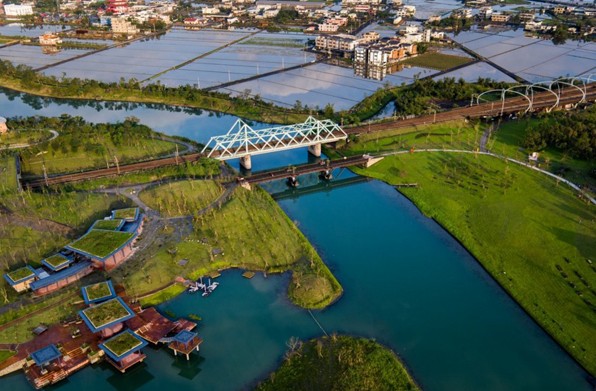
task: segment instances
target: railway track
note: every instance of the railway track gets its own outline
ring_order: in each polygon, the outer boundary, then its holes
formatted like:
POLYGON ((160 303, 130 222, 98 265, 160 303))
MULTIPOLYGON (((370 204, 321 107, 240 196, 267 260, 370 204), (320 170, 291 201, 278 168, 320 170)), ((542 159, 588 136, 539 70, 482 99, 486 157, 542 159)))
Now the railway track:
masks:
MULTIPOLYGON (((505 100, 503 105, 501 101, 483 103, 479 105, 458 108, 443 112, 412 118, 354 127, 347 127, 343 130, 348 134, 372 133, 392 129, 459 120, 466 118, 480 118, 486 116, 492 116, 515 113, 526 110, 529 103, 524 97, 513 97, 505 100)), ((169 166, 195 162, 204 157, 204 154, 193 153, 185 155, 123 165, 103 169, 53 176, 45 178, 21 178, 22 187, 31 189, 117 175, 169 166)), ((534 94, 532 109, 543 109, 553 106, 557 100, 553 94, 547 91, 534 94)), ((561 90, 559 105, 578 103, 584 94, 575 88, 569 87, 561 90)), ((596 101, 596 83, 592 83, 586 86, 586 101, 596 101)), ((254 174, 249 182, 258 183, 258 174, 254 174)), ((275 177, 289 174, 283 170, 278 173, 274 172, 275 177)), ((270 171, 263 175, 272 175, 270 171)))

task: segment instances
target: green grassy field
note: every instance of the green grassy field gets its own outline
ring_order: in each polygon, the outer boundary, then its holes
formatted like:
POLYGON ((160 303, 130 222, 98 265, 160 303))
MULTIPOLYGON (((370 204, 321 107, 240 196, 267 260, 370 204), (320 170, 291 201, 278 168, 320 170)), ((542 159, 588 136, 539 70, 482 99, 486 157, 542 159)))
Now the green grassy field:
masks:
MULTIPOLYGON (((180 227, 169 226, 159 234, 162 241, 156 244, 154 252, 148 251, 136 261, 128 262, 116 271, 115 276, 136 296, 166 285, 178 275, 194 279, 214 271, 235 267, 251 270, 263 270, 270 273, 293 270, 293 281, 289 289, 290 298, 298 305, 311 308, 322 308, 338 298, 342 291, 341 287, 307 240, 281 210, 268 194, 257 188, 250 191, 238 187, 231 200, 219 208, 195 218, 191 231, 179 238, 180 227), (185 266, 180 266, 179 261, 184 259, 188 261, 185 266), (222 250, 223 254, 216 255, 213 250, 222 250)), ((155 303, 158 297, 171 297, 171 293, 178 293, 180 289, 173 286, 166 292, 147 298, 145 302, 155 303)))
POLYGON ((391 390, 399 391, 404 390, 420 390, 396 355, 389 349, 372 340, 343 336, 330 336, 302 343, 294 339, 288 342, 290 348, 283 363, 268 379, 260 383, 256 389, 262 391, 285 390, 340 390, 345 391, 352 390, 356 391, 391 390))
POLYGON ((81 149, 75 152, 71 149, 63 150, 63 145, 68 142, 61 139, 59 143, 43 146, 40 155, 24 155, 23 172, 29 175, 43 175, 43 165, 45 165, 48 174, 53 174, 80 171, 97 168, 112 167, 116 166, 115 155, 119 165, 136 161, 152 159, 169 154, 175 151, 175 144, 169 141, 150 139, 140 141, 132 145, 115 146, 110 140, 101 138, 94 140, 94 144, 100 145, 104 148, 99 152, 81 149))
POLYGON ((541 174, 493 157, 442 153, 419 153, 389 157, 362 173, 393 184, 406 183, 419 183, 419 188, 405 188, 399 189, 416 204, 424 214, 435 219, 457 238, 522 306, 544 328, 593 374, 596 373, 596 294, 594 290, 596 266, 592 263, 596 256, 596 215, 593 207, 580 200, 569 188, 541 174))
MULTIPOLYGON (((596 189, 596 178, 589 174, 596 169, 596 161, 577 160, 567 154, 552 148, 548 148, 540 153, 540 167, 562 176, 575 183, 589 186, 596 189)), ((527 160, 528 154, 534 151, 527 151, 521 147, 526 133, 526 128, 531 125, 538 123, 537 119, 522 119, 515 121, 510 121, 500 124, 487 146, 492 152, 515 158, 523 161, 527 160)))
POLYGON ((202 159, 195 163, 182 164, 178 166, 165 167, 141 172, 128 173, 120 176, 104 178, 58 186, 57 189, 84 191, 103 187, 122 186, 147 183, 162 180, 176 178, 192 179, 204 177, 212 177, 220 173, 220 162, 213 159, 202 159))
POLYGON ((9 132, 0 136, 0 149, 4 146, 8 146, 16 144, 23 144, 27 143, 32 144, 45 140, 49 139, 51 137, 51 133, 47 130, 41 129, 11 129, 9 132))
POLYGON ((0 195, 14 193, 17 191, 16 168, 15 158, 11 156, 4 157, 0 157, 0 195))
POLYGON ((438 70, 440 71, 449 69, 471 62, 471 58, 464 57, 444 54, 436 52, 428 52, 408 59, 402 62, 405 64, 438 70))
POLYGON ((141 200, 150 207, 158 211, 161 215, 170 217, 187 215, 191 215, 204 208, 219 197, 223 192, 224 189, 215 181, 202 180, 185 180, 187 181, 173 182, 145 190, 140 195, 141 200))
MULTIPOLYGON (((417 127, 412 127, 359 135, 356 140, 348 145, 338 144, 342 154, 349 155, 357 155, 365 153, 379 153, 402 150, 429 148, 442 148, 472 150, 476 150, 479 146, 481 136, 485 125, 478 123, 467 123, 463 121, 456 121, 445 123, 433 124, 417 127)), ((329 149, 329 154, 333 155, 338 152, 329 149)))
POLYGON ((125 232, 101 230, 91 230, 91 231, 79 239, 69 245, 73 248, 100 258, 105 258, 122 246, 132 238, 134 234, 130 232, 125 232))
POLYGON ((0 325, 16 319, 23 319, 14 323, 8 327, 0 330, 0 343, 19 343, 28 341, 34 337, 32 330, 41 324, 51 324, 56 323, 65 318, 72 315, 76 312, 77 308, 74 303, 81 300, 79 295, 72 295, 76 288, 64 289, 55 295, 35 304, 31 304, 6 313, 0 316, 0 325), (49 306, 49 309, 34 314, 28 318, 22 318, 35 311, 49 306), (57 304, 65 299, 65 302, 57 304))

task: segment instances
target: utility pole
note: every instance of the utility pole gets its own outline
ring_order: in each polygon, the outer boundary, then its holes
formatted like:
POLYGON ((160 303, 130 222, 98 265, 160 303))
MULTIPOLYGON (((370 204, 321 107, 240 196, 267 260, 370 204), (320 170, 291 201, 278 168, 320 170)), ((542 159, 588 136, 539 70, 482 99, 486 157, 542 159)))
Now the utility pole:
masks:
POLYGON ((118 159, 116 155, 114 155, 115 164, 116 164, 118 176, 120 174, 119 163, 118 159))
POLYGON ((45 161, 42 165, 43 171, 44 179, 46 186, 50 186, 48 184, 48 177, 46 168, 45 163, 45 161))
POLYGON ((179 161, 178 163, 179 152, 178 148, 178 144, 176 144, 175 157, 176 165, 178 165, 179 161))

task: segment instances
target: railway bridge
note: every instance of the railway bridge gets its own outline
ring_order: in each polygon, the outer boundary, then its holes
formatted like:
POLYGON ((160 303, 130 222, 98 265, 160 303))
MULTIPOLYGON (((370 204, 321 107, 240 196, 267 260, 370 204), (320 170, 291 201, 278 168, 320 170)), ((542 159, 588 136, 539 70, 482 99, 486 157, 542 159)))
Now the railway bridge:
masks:
POLYGON ((229 131, 224 135, 212 137, 205 146, 201 152, 211 159, 226 160, 240 158, 240 164, 249 171, 252 167, 251 156, 303 147, 308 147, 308 152, 317 157, 321 157, 321 144, 333 143, 347 138, 347 134, 335 123, 328 119, 320 121, 311 116, 303 123, 273 127, 255 130, 239 118, 229 131))

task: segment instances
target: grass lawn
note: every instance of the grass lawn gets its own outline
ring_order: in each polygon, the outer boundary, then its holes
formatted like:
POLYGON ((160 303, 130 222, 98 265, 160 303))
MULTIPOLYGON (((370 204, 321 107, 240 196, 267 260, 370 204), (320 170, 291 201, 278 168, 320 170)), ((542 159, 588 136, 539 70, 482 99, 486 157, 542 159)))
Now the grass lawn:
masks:
POLYGON ((256 389, 260 391, 287 390, 351 390, 358 391, 365 390, 369 391, 376 390, 420 390, 396 355, 389 349, 372 340, 343 336, 332 336, 317 339, 302 343, 296 340, 291 340, 288 344, 290 348, 283 363, 268 379, 260 383, 256 389))
POLYGON ((429 52, 404 60, 403 63, 409 65, 433 69, 441 71, 449 69, 471 62, 472 58, 444 54, 436 52, 429 52))
POLYGON ((105 258, 122 246, 134 236, 134 233, 115 231, 92 230, 79 239, 69 245, 69 247, 86 253, 99 258, 105 258))
POLYGON ((0 149, 5 146, 8 146, 16 144, 34 144, 41 141, 49 139, 52 135, 48 130, 40 129, 11 129, 10 131, 0 136, 0 149))
POLYGON ((111 210, 128 206, 131 204, 128 198, 106 194, 69 192, 62 190, 55 193, 42 193, 27 191, 20 194, 1 198, 0 204, 23 217, 48 220, 73 228, 82 233, 88 229, 96 220, 101 219, 108 215, 111 210))
POLYGON ((58 186, 57 189, 84 190, 96 189, 100 187, 121 186, 146 183, 173 178, 178 178, 193 179, 203 177, 211 177, 220 173, 220 162, 214 159, 202 159, 197 162, 155 169, 139 172, 129 173, 114 177, 104 178, 58 186))
POLYGON ((130 333, 125 331, 107 341, 103 345, 107 348, 113 353, 117 356, 121 356, 126 353, 143 344, 130 333))
POLYGON ((15 158, 11 156, 7 156, 5 157, 0 157, 0 195, 11 193, 17 192, 16 167, 15 158))
POLYGON ((68 262, 68 259, 65 258, 57 254, 56 254, 44 259, 46 262, 55 268, 68 262))
POLYGON ((157 210, 163 216, 172 217, 186 215, 191 215, 204 208, 219 197, 223 192, 224 189, 216 181, 200 180, 188 180, 186 181, 175 182, 145 190, 140 195, 141 200, 153 209, 157 210))
MULTIPOLYGON (((586 185, 596 189, 596 178, 590 175, 596 168, 596 162, 583 160, 574 159, 567 154, 553 148, 548 148, 540 153, 540 166, 577 184, 586 185)), ((488 147, 492 152, 512 157, 523 161, 527 161, 527 157, 532 151, 527 151, 521 147, 526 134, 526 128, 540 121, 531 118, 505 122, 500 125, 488 144, 488 147)))
POLYGON ((84 314, 95 327, 98 328, 124 318, 130 314, 129 310, 123 306, 117 298, 115 298, 83 310, 84 314))
POLYGON ((123 164, 156 158, 175 152, 175 146, 173 142, 155 139, 141 139, 131 145, 123 145, 117 146, 112 143, 110 139, 98 136, 97 140, 93 140, 94 144, 100 145, 104 148, 100 152, 83 148, 74 151, 70 148, 63 149, 63 145, 68 145, 66 140, 62 140, 58 143, 43 144, 39 147, 42 151, 41 155, 33 154, 23 154, 23 174, 39 176, 43 174, 43 166, 45 164, 48 175, 60 173, 74 172, 98 168, 112 167, 116 166, 115 155, 118 160, 118 164, 123 164))
POLYGON ((91 301, 99 299, 105 297, 110 296, 112 293, 108 283, 106 281, 87 286, 84 288, 88 298, 91 301))
MULTIPOLYGON (((250 191, 238 187, 231 199, 221 209, 213 210, 196 218, 189 232, 180 238, 181 227, 169 226, 159 235, 163 242, 156 243, 152 250, 145 251, 143 255, 135 257, 114 272, 114 278, 118 278, 133 295, 139 296, 146 292, 166 285, 178 275, 195 279, 214 271, 235 267, 251 270, 264 270, 270 273, 293 270, 293 282, 289 288, 290 298, 298 305, 311 308, 322 308, 338 298, 342 291, 341 287, 307 240, 266 192, 257 187, 250 191), (224 255, 213 255, 213 249, 223 249, 224 255), (188 261, 184 267, 178 264, 183 258, 188 261)), ((162 298, 168 298, 182 290, 175 286, 148 298, 145 302, 155 303, 162 298)))
POLYGON ((97 220, 94 224, 92 229, 110 230, 114 231, 119 229, 119 227, 123 224, 123 220, 121 219, 113 219, 109 220, 97 220))
POLYGON ((113 217, 116 219, 121 219, 134 221, 137 216, 138 212, 138 208, 123 208, 125 209, 121 209, 115 210, 113 212, 113 217))
POLYGON ((8 350, 0 350, 0 363, 4 362, 4 361, 13 356, 17 353, 16 352, 8 350))
POLYGON ((16 281, 30 277, 34 275, 34 272, 28 267, 23 267, 18 269, 17 269, 8 273, 9 278, 13 280, 14 281, 16 281))
POLYGON ((51 324, 56 323, 65 318, 75 314, 76 310, 75 302, 80 301, 80 296, 73 294, 73 289, 65 289, 57 295, 47 298, 38 303, 26 306, 14 311, 10 311, 0 316, 0 324, 4 324, 15 319, 21 318, 26 315, 42 308, 49 306, 47 310, 37 313, 26 319, 19 321, 4 329, 0 330, 0 343, 19 343, 28 341, 34 337, 32 330, 41 324, 51 324), (57 305, 55 304, 65 299, 67 299, 64 303, 57 305))
MULTIPOLYGON (((483 130, 486 125, 479 123, 466 123, 463 121, 454 121, 445 123, 431 124, 423 126, 398 129, 375 133, 358 135, 356 142, 350 142, 347 149, 342 149, 341 152, 346 155, 357 155, 367 153, 380 153, 399 150, 403 150, 431 148, 443 148, 473 150, 479 147, 480 140, 483 130)), ((332 150, 327 151, 332 155, 336 152, 332 150)))
POLYGON ((437 220, 465 246, 503 287, 563 346, 592 373, 596 373, 596 294, 594 290, 596 266, 592 263, 596 256, 596 218, 594 207, 583 202, 567 187, 537 172, 487 156, 438 153, 417 153, 386 158, 366 171, 357 171, 393 184, 413 182, 420 184, 418 188, 405 188, 399 189, 416 204, 424 214, 437 220))

